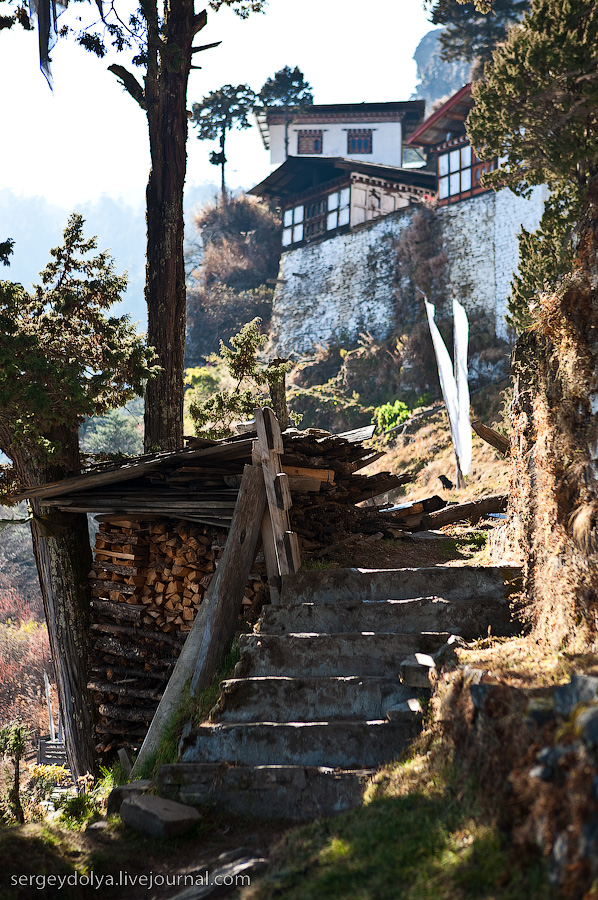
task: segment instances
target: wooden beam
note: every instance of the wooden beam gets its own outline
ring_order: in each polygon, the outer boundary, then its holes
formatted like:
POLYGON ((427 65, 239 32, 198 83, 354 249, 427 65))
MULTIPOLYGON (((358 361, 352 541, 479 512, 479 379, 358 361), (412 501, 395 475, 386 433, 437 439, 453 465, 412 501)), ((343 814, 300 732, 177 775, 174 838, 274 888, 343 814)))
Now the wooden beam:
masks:
MULTIPOLYGON (((286 536, 291 533, 288 509, 291 504, 290 491, 286 492, 283 486, 277 493, 276 485, 278 477, 289 473, 283 473, 280 458, 284 448, 282 434, 277 420, 272 410, 268 408, 256 408, 255 417, 258 440, 257 452, 261 460, 266 494, 278 564, 278 571, 281 577, 295 572, 300 564, 300 554, 297 540, 286 536)), ((292 474, 303 474, 298 472, 292 474)))
MULTIPOLYGON (((280 600, 280 594, 282 583, 278 566, 278 562, 271 519, 269 510, 266 505, 262 518, 261 529, 262 548, 265 560, 270 600, 271 604, 278 604, 280 600)), ((254 440, 252 450, 252 463, 261 470, 261 456, 259 442, 254 440)), ((317 485, 318 491, 320 484, 318 480, 317 485)))
POLYGON ((510 454, 510 440, 504 435, 492 428, 483 424, 480 420, 472 420, 471 426, 475 433, 492 446, 504 454, 510 454))
POLYGON ((283 464, 280 470, 287 475, 295 477, 309 477, 324 482, 333 484, 335 480, 335 473, 333 469, 323 468, 315 468, 289 465, 283 464))
POLYGON ((439 511, 423 515, 418 530, 436 528, 456 522, 462 519, 477 519, 490 513, 505 512, 508 502, 508 495, 502 494, 500 495, 493 495, 479 500, 447 507, 439 511))

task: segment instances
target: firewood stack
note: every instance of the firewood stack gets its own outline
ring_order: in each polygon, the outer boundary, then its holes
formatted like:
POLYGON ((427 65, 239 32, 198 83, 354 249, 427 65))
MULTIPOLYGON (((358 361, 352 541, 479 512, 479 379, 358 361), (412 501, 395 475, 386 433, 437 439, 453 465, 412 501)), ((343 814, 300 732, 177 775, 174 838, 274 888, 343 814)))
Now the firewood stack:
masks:
MULTIPOLYGON (((89 684, 99 715, 97 752, 104 756, 121 747, 133 750, 141 743, 183 644, 224 548, 226 532, 213 527, 186 522, 160 519, 141 521, 130 518, 104 517, 97 535, 91 580, 92 594, 90 627, 93 651, 89 684)), ((244 605, 252 604, 255 593, 253 580, 247 587, 244 605)))
MULTIPOLYGON (((291 525, 298 535, 302 551, 308 553, 321 550, 333 543, 353 534, 369 535, 380 532, 386 537, 397 537, 402 531, 402 526, 373 506, 363 507, 355 506, 351 491, 342 483, 337 486, 323 486, 320 492, 301 495, 294 500, 294 504, 290 511, 291 525)), ((396 483, 391 486, 396 488, 396 483)))
POLYGON ((141 595, 141 601, 145 608, 143 619, 144 624, 153 625, 165 633, 180 632, 184 633, 190 630, 197 610, 204 596, 225 546, 226 533, 204 525, 197 525, 182 521, 175 525, 172 521, 160 520, 151 525, 150 531, 149 558, 147 575, 141 595))

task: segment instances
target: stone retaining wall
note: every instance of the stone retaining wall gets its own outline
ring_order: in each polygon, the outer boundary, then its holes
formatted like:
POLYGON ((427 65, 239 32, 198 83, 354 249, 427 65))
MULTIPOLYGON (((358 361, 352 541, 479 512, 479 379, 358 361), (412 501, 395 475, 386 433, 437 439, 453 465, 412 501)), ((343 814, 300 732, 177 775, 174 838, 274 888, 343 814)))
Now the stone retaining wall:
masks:
MULTIPOLYGON (((305 245, 282 254, 273 308, 272 329, 274 343, 279 354, 307 354, 322 344, 335 343, 355 345, 361 332, 368 332, 377 340, 386 339, 396 330, 402 331, 421 314, 421 299, 410 284, 397 285, 399 278, 395 246, 400 233, 410 225, 416 207, 410 207, 360 226, 347 233, 305 245)), ((447 254, 449 287, 469 312, 486 316, 491 330, 503 340, 508 336, 504 319, 510 280, 518 261, 517 234, 522 224, 529 230, 537 226, 542 212, 544 192, 542 188, 535 188, 530 199, 516 197, 508 188, 496 194, 490 192, 437 210, 444 247, 447 254)))

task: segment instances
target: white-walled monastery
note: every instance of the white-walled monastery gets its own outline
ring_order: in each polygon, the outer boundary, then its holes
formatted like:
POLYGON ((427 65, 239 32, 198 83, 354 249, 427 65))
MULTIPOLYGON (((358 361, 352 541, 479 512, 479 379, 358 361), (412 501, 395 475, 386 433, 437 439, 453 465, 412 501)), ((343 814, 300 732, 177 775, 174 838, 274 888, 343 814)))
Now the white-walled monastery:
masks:
POLYGON ((470 85, 466 85, 426 119, 423 101, 305 107, 293 115, 273 108, 258 115, 264 145, 270 150, 273 172, 249 193, 278 201, 282 211, 282 255, 274 299, 272 331, 278 353, 308 353, 321 343, 353 343, 364 330, 382 340, 401 327, 401 316, 414 299, 414 286, 402 284, 397 276, 396 241, 421 203, 436 202, 440 250, 446 251, 448 288, 470 313, 483 317, 497 338, 508 339, 505 317, 510 281, 519 261, 517 235, 522 225, 529 231, 538 227, 546 194, 542 188, 535 189, 529 199, 517 197, 507 188, 496 192, 481 185, 482 175, 496 167, 497 160, 478 160, 469 143, 464 122, 473 104, 470 85))

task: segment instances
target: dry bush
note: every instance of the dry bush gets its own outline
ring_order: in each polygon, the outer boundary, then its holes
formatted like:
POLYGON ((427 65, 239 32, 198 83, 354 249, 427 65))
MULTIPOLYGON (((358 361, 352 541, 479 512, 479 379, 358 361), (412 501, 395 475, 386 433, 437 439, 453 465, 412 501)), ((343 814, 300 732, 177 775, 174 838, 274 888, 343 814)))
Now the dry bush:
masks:
POLYGON ((187 366, 194 366, 219 349, 219 340, 228 341, 245 323, 259 315, 266 327, 271 315, 273 290, 266 285, 277 277, 280 252, 280 219, 266 204, 242 195, 227 201, 208 204, 195 218, 195 224, 201 236, 203 252, 200 264, 192 273, 193 281, 188 293, 188 317, 187 366))
POLYGON ((17 594, 0 591, 0 725, 18 719, 31 726, 34 730, 39 731, 44 685, 43 671, 52 672, 52 665, 46 625, 33 620, 28 606, 17 594))

